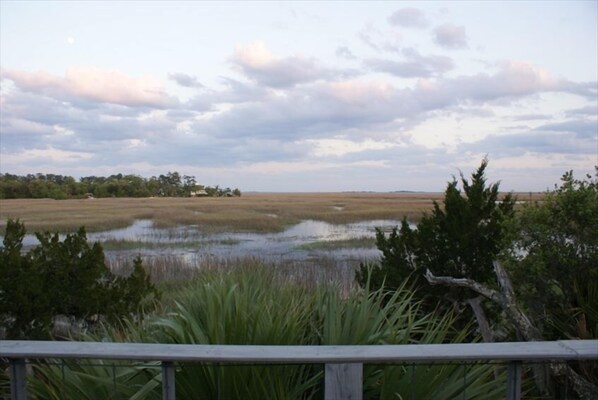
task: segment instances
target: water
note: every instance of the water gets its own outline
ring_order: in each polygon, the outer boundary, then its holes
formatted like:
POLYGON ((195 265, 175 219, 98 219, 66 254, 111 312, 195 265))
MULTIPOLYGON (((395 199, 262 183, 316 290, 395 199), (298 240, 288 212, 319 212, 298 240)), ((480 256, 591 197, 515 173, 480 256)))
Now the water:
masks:
MULTIPOLYGON (((123 250, 107 250, 106 255, 110 260, 129 258, 140 254, 143 258, 166 256, 178 258, 189 264, 200 264, 202 260, 209 258, 230 259, 248 257, 260 258, 269 261, 301 261, 323 259, 331 259, 338 263, 349 263, 356 266, 363 261, 379 258, 380 253, 376 248, 365 243, 357 248, 304 248, 300 247, 318 242, 331 242, 375 237, 375 228, 380 228, 387 231, 400 224, 398 220, 375 220, 346 224, 330 224, 322 221, 306 220, 277 233, 243 233, 237 232, 215 233, 204 231, 197 225, 182 226, 164 229, 154 227, 151 220, 137 220, 129 227, 101 232, 88 233, 88 239, 92 242, 120 241, 135 242, 134 247, 123 250)), ((26 235, 24 242, 24 246, 32 246, 38 243, 34 235, 26 235)))
MULTIPOLYGON (((160 248, 142 248, 125 251, 146 256, 167 255, 181 257, 190 263, 197 263, 206 258, 231 258, 254 257, 276 261, 284 260, 291 261, 323 258, 330 258, 339 261, 361 261, 378 257, 381 253, 374 247, 323 249, 304 249, 300 246, 320 242, 328 242, 375 237, 375 228, 390 229, 400 222, 392 220, 379 220, 337 225, 319 221, 307 220, 290 227, 284 231, 275 233, 242 233, 236 232, 216 233, 204 232, 197 226, 182 226, 172 229, 158 229, 153 227, 151 221, 139 220, 127 228, 90 234, 89 239, 102 242, 108 240, 132 240, 150 243, 177 244, 175 248, 167 246, 160 248)), ((106 253, 110 256, 120 252, 122 256, 123 251, 106 253)))

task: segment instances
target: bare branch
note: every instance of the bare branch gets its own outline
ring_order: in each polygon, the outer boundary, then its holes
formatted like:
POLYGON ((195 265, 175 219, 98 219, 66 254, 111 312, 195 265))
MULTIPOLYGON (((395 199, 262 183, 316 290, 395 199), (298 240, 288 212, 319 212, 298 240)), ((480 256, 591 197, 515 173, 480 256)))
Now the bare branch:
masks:
POLYGON ((506 299, 510 303, 515 303, 515 297, 513 287, 510 279, 505 269, 503 268, 501 263, 497 261, 493 261, 493 265, 496 277, 498 282, 502 289, 502 292, 506 299))
POLYGON ((586 400, 598 399, 598 387, 579 374, 569 366, 565 364, 550 364, 550 369, 555 376, 563 377, 571 382, 574 389, 581 399, 586 400))
POLYGON ((493 342, 495 337, 494 333, 491 329, 484 310, 481 305, 481 301, 483 300, 483 296, 479 296, 477 297, 466 300, 473 312, 478 324, 480 331, 485 342, 493 342))
POLYGON ((456 278, 448 276, 436 276, 428 269, 426 269, 425 278, 432 285, 439 285, 463 287, 468 288, 485 297, 500 304, 502 299, 500 293, 474 280, 467 278, 456 278))

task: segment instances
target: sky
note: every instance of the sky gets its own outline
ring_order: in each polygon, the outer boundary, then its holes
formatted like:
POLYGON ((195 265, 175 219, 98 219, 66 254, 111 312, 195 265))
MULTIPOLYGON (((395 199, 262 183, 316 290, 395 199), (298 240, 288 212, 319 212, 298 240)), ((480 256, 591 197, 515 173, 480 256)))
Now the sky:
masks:
POLYGON ((468 175, 487 157, 489 181, 500 181, 502 191, 542 191, 553 187, 565 171, 573 170, 578 177, 591 172, 598 163, 598 1, 586 1, 340 2, 228 2, 0 1, 0 174, 53 173, 78 177, 122 173, 149 177, 173 171, 195 176, 200 184, 239 188, 243 191, 442 191, 453 176, 468 175))

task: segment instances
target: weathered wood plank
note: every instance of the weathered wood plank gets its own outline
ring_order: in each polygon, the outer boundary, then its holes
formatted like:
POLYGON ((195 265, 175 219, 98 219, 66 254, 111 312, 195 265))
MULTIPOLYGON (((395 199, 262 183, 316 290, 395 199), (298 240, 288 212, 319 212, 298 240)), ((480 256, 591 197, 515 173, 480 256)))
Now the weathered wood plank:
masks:
POLYGON ((363 390, 362 386, 363 376, 363 365, 359 363, 350 363, 336 364, 325 364, 325 389, 324 400, 362 400, 363 396, 363 390))
POLYGON ((162 396, 163 400, 176 400, 175 383, 175 366, 170 362, 162 362, 162 396))
POLYGON ((26 381, 26 363, 24 359, 10 359, 10 380, 11 400, 27 400, 26 381))
POLYGON ((454 344, 401 345, 332 346, 264 346, 236 345, 199 345, 132 343, 76 342, 30 341, 0 341, 0 357, 11 358, 58 358, 105 359, 214 362, 257 363, 275 364, 280 363, 377 363, 473 361, 480 360, 512 361, 519 360, 526 361, 598 359, 598 340, 571 340, 567 341, 454 344))
POLYGON ((522 366, 520 361, 509 362, 507 369, 507 387, 506 400, 521 400, 522 371, 522 366))

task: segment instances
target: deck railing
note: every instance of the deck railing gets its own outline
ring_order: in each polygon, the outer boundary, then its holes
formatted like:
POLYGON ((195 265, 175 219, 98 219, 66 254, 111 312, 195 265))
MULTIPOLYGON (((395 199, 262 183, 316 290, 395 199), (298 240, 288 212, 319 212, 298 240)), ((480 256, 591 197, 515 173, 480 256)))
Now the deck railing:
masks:
POLYGON ((362 374, 363 364, 376 364, 479 362, 502 362, 507 364, 507 385, 505 397, 510 400, 519 399, 521 395, 522 362, 560 362, 574 360, 598 360, 598 340, 566 340, 565 341, 455 344, 335 346, 201 345, 125 343, 34 341, 0 341, 0 357, 10 360, 11 400, 23 400, 27 398, 26 377, 26 359, 101 359, 151 361, 160 361, 162 366, 162 399, 175 399, 175 363, 196 362, 227 364, 325 364, 324 386, 325 400, 362 399, 362 374))

